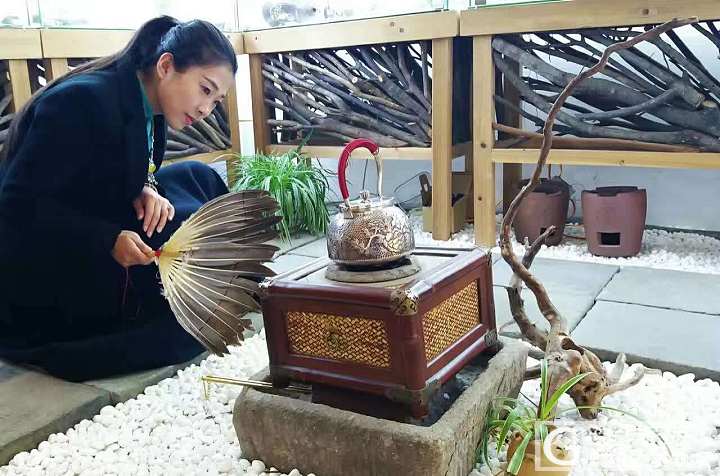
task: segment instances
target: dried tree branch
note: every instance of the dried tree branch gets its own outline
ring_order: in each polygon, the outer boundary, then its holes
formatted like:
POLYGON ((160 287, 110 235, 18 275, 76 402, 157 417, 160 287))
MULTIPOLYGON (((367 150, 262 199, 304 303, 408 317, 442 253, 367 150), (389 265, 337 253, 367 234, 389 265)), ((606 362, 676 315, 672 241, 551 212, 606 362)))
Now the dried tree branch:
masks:
MULTIPOLYGON (((545 288, 527 269, 536 250, 531 246, 526 252, 523 264, 515 254, 510 239, 510 229, 519 209, 519 205, 536 187, 553 143, 553 126, 556 119, 560 117, 562 106, 578 85, 603 69, 612 53, 629 48, 642 41, 654 38, 666 31, 689 23, 694 20, 673 20, 625 41, 609 45, 603 53, 597 64, 573 77, 567 83, 548 111, 548 115, 543 130, 543 140, 536 167, 528 184, 524 186, 513 200, 503 218, 499 242, 503 259, 508 263, 517 279, 521 280, 533 293, 540 311, 550 324, 550 329, 547 335, 547 344, 544 349, 549 365, 549 393, 553 392, 564 382, 581 372, 592 372, 569 390, 570 395, 578 406, 598 406, 605 396, 612 392, 621 390, 636 383, 642 376, 637 374, 627 382, 611 383, 599 359, 591 352, 576 345, 570 337, 566 321, 552 303, 545 288)), ((580 409, 581 415, 586 418, 594 418, 598 414, 596 409, 580 409)))

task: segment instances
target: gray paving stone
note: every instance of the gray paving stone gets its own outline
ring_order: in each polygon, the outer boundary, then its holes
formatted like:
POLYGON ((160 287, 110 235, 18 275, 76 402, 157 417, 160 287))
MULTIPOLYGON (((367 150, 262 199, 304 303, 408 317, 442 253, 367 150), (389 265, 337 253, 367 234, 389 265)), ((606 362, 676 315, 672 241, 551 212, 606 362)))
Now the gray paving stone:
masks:
MULTIPOLYGON (((555 288, 548 291, 552 301, 565 318, 571 331, 577 326, 594 304, 595 300, 595 295, 589 292, 583 293, 563 290, 562 288, 555 288)), ((496 323, 501 335, 512 337, 520 337, 520 332, 511 315, 506 288, 501 286, 493 286, 493 292, 495 305, 496 323), (512 321, 513 325, 504 326, 512 321)), ((533 294, 527 289, 523 289, 521 294, 525 304, 525 309, 529 319, 542 329, 549 330, 549 324, 539 311, 533 294)))
POLYGON ((307 256, 318 258, 327 256, 327 241, 324 237, 320 239, 300 247, 292 250, 292 254, 298 255, 307 256))
POLYGON ((253 331, 245 331, 243 335, 245 339, 247 339, 260 332, 264 327, 263 315, 259 312, 249 312, 244 317, 251 320, 253 328, 253 331))
POLYGON ((649 367, 658 368, 680 374, 692 372, 699 378, 709 378, 720 381, 720 346, 718 342, 720 335, 720 319, 714 316, 677 310, 670 310, 616 302, 598 301, 589 313, 572 334, 577 343, 587 347, 596 352, 600 358, 613 361, 619 352, 625 352, 629 362, 640 362, 649 367))
POLYGON ((276 257, 272 263, 268 263, 267 266, 278 274, 293 270, 306 265, 316 260, 318 258, 310 256, 298 255, 293 252, 292 253, 286 254, 276 257))
MULTIPOLYGON (((551 299, 554 292, 560 291, 578 294, 597 296, 600 292, 620 269, 618 266, 593 263, 579 262, 558 259, 536 258, 531 266, 530 270, 542 283, 550 293, 551 299)), ((502 258, 493 264, 493 284, 507 287, 512 274, 510 267, 502 258)))
POLYGON ((644 268, 625 267, 613 279, 597 298, 601 300, 636 304, 701 313, 720 315, 720 275, 712 275, 708 274, 644 268))
POLYGON ((104 406, 111 403, 109 392, 85 385, 70 383, 36 372, 22 369, 0 361, 0 430, 0 466, 6 464, 15 454, 32 449, 52 433, 63 432, 81 420, 94 416, 104 406))
POLYGON ((209 355, 208 352, 203 352, 194 359, 184 363, 172 365, 140 372, 84 382, 84 384, 106 391, 110 394, 112 404, 123 402, 135 397, 144 391, 148 387, 156 384, 164 379, 173 377, 179 370, 187 367, 193 364, 198 364, 209 355))
POLYGON ((324 237, 312 235, 305 233, 292 236, 290 241, 284 241, 279 238, 269 241, 268 243, 280 247, 279 255, 284 254, 295 249, 324 237))
MULTIPOLYGON (((552 301, 568 322, 569 330, 574 329, 593 305, 597 296, 618 270, 617 266, 567 261, 565 260, 536 258, 531 268, 532 273, 538 277, 547 290, 552 301)), ((496 313, 496 321, 499 329, 505 324, 514 321, 510 312, 506 289, 512 274, 508 264, 500 258, 493 265, 494 296, 496 313)), ((539 311, 533 293, 523 288, 522 295, 528 317, 542 329, 549 328, 546 320, 539 311)), ((520 331, 516 324, 501 329, 501 335, 520 337, 520 331)))

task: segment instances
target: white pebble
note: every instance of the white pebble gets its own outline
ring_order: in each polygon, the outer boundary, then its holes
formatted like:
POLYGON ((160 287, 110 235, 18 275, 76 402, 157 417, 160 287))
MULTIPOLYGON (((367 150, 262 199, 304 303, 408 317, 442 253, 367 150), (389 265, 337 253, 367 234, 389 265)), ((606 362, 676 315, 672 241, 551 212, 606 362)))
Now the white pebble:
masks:
POLYGON ((253 460, 251 464, 251 469, 257 473, 260 473, 264 471, 265 471, 266 467, 265 463, 263 461, 259 460, 253 460))

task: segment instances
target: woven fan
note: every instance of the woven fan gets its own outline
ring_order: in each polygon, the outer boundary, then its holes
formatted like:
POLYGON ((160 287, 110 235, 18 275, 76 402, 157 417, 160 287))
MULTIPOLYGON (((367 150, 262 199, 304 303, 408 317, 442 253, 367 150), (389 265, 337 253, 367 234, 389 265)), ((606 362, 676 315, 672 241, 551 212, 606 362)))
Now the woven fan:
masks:
POLYGON ((245 313, 260 308, 255 296, 258 290, 258 282, 265 277, 274 275, 273 271, 261 263, 271 261, 278 247, 262 243, 278 236, 274 226, 283 218, 274 214, 279 205, 266 191, 246 190, 224 195, 208 202, 183 223, 163 246, 155 252, 165 296, 180 325, 208 349, 219 355, 228 352, 227 346, 243 341, 243 331, 251 328, 251 320, 243 318, 245 313))

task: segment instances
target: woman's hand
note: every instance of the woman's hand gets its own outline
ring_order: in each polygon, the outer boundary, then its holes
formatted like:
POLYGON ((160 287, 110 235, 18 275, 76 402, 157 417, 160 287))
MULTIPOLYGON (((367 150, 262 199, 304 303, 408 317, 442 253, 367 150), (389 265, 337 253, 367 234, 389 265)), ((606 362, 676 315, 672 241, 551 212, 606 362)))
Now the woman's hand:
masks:
POLYGON ((143 220, 143 230, 150 238, 156 230, 160 234, 167 222, 172 220, 175 212, 174 208, 170 202, 151 187, 145 186, 140 194, 133 202, 133 206, 137 214, 138 220, 143 220))
POLYGON ((146 265, 152 263, 154 258, 154 253, 151 247, 144 243, 139 235, 133 231, 123 230, 118 236, 112 250, 112 256, 120 265, 126 268, 135 265, 146 265))

